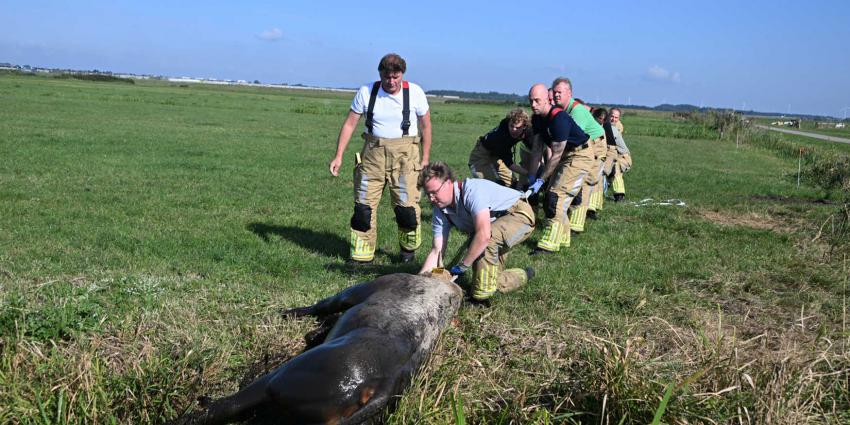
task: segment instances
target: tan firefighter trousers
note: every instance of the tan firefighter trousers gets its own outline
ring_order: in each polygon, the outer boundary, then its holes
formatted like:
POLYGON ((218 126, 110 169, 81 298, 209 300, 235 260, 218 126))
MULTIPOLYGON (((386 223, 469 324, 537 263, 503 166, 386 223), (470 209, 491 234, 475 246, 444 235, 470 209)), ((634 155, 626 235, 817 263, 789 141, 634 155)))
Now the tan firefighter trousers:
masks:
POLYGON ((497 292, 506 293, 517 289, 526 283, 527 277, 524 269, 505 269, 505 257, 510 249, 526 240, 532 233, 535 222, 533 209, 525 200, 520 199, 503 215, 491 223, 491 236, 490 241, 484 253, 473 264, 473 298, 480 300, 492 297, 497 292))
POLYGON ((421 164, 419 146, 419 137, 405 137, 393 139, 378 138, 364 133, 365 142, 354 170, 354 194, 355 210, 351 222, 350 250, 351 258, 357 261, 371 261, 374 257, 377 240, 377 210, 385 186, 389 186, 393 206, 399 228, 399 243, 402 250, 415 251, 421 245, 420 214, 420 191, 417 184, 421 164))
POLYGON ((595 165, 595 156, 592 148, 586 144, 581 147, 565 152, 550 179, 550 183, 544 206, 545 217, 543 234, 537 244, 538 248, 552 252, 558 251, 562 243, 569 247, 569 239, 570 223, 568 213, 568 209, 574 199, 582 189, 584 182, 588 177, 595 165))
POLYGON ((489 180, 503 185, 511 188, 513 177, 512 171, 500 159, 495 156, 478 141, 470 154, 470 156, 468 164, 473 178, 480 178, 489 180))
POLYGON ((583 232, 588 209, 596 209, 591 207, 592 198, 594 194, 602 186, 597 183, 602 182, 602 170, 607 153, 607 143, 604 135, 588 142, 592 148, 594 159, 594 164, 589 171, 588 176, 582 188, 581 195, 581 204, 574 207, 570 214, 570 228, 577 232, 583 232))

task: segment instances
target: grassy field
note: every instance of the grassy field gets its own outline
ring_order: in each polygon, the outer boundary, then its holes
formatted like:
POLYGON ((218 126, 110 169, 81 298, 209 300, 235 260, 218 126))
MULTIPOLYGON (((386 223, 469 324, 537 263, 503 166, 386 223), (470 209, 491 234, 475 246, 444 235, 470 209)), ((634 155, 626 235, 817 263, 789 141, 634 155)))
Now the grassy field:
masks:
MULTIPOLYGON (((0 75, 0 344, 0 423, 162 423, 195 406, 198 396, 223 397, 299 352, 315 322, 280 318, 280 309, 307 304, 383 273, 418 270, 417 265, 395 265, 395 224, 386 200, 379 211, 379 250, 374 267, 355 270, 344 267, 351 210, 351 170, 356 139, 345 160, 343 177, 334 178, 326 171, 351 94, 140 82, 136 85, 0 75)), ((541 259, 527 256, 539 233, 509 256, 509 265, 534 265, 539 275, 523 290, 496 299, 490 308, 463 306, 456 325, 447 329, 431 361, 387 418, 388 423, 481 423, 650 423, 658 414, 663 423, 849 423, 850 399, 847 311, 848 260, 831 254, 822 239, 835 209, 834 195, 796 182, 797 162, 761 149, 717 141, 710 131, 660 114, 628 113, 623 117, 636 168, 626 176, 628 203, 607 203, 602 215, 560 255, 541 259), (685 207, 634 203, 647 198, 684 200, 685 207)), ((499 106, 447 104, 432 102, 434 136, 433 159, 444 159, 467 177, 466 159, 477 137, 496 125, 508 108, 499 106)), ((462 237, 452 237, 452 249, 459 249, 462 237)))

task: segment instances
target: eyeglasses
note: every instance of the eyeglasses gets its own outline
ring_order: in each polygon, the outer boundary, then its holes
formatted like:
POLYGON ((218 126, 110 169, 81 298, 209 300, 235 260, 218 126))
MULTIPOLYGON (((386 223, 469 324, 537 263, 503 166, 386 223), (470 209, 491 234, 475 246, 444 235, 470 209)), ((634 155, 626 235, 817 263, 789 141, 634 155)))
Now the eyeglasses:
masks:
POLYGON ((434 191, 433 192, 429 191, 426 191, 426 195, 430 198, 435 198, 438 192, 441 190, 448 180, 444 180, 440 186, 434 191))

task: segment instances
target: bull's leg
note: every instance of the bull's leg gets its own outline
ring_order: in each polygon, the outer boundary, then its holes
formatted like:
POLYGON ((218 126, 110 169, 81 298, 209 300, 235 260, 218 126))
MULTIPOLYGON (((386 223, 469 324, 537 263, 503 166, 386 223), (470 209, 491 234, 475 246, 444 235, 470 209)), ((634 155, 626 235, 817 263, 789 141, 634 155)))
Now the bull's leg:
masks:
POLYGON ((237 393, 213 402, 201 412, 196 412, 173 420, 168 424, 177 425, 214 425, 225 424, 237 421, 243 421, 249 418, 257 408, 268 401, 268 396, 265 390, 271 375, 271 373, 259 379, 237 393))
POLYGON ((312 316, 320 317, 342 312, 364 301, 377 291, 387 286, 393 280, 389 278, 393 275, 389 275, 380 277, 374 280, 358 284, 348 288, 333 296, 324 299, 311 306, 295 308, 283 311, 282 315, 295 317, 312 316))

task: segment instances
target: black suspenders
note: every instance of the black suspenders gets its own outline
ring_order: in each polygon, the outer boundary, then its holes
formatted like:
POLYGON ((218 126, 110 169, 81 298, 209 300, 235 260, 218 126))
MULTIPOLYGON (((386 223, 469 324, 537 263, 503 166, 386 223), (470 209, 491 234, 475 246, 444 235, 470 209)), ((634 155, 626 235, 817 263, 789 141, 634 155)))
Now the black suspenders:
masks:
POLYGON ((403 106, 401 127, 403 132, 403 136, 407 136, 409 128, 411 125, 410 117, 409 94, 409 85, 407 81, 403 81, 403 106))
MULTIPOLYGON (((410 117, 409 94, 409 84, 407 81, 403 81, 403 104, 401 128, 403 132, 403 136, 407 136, 411 125, 410 117)), ((373 82, 373 84, 367 109, 365 126, 368 130, 369 134, 373 134, 373 120, 375 103, 380 85, 380 81, 373 82)))
POLYGON ((380 81, 376 81, 373 85, 371 92, 367 110, 366 114, 366 118, 365 125, 371 135, 372 134, 373 122, 373 112, 375 103, 380 85, 380 81))

